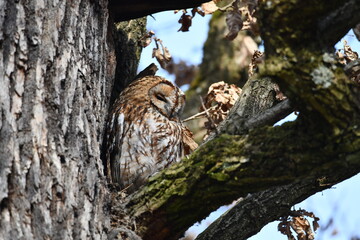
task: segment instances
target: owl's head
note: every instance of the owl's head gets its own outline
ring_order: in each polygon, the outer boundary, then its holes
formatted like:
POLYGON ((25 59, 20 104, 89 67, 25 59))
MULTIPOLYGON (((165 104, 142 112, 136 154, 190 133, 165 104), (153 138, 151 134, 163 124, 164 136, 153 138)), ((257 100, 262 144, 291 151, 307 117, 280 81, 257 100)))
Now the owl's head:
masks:
POLYGON ((185 96, 183 92, 177 87, 172 84, 166 80, 159 83, 150 89, 148 93, 149 93, 150 102, 154 105, 159 112, 171 120, 178 121, 183 110, 185 103, 185 96))

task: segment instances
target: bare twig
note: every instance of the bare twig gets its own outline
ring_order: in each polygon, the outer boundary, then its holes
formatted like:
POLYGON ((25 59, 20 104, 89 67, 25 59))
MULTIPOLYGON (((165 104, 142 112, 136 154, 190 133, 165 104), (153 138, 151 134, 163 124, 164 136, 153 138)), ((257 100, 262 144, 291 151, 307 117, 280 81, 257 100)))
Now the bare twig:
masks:
POLYGON ((199 113, 195 114, 194 115, 187 118, 181 121, 184 122, 185 122, 197 119, 206 117, 206 114, 207 116, 209 110, 212 110, 216 108, 216 106, 213 106, 213 107, 206 109, 206 110, 199 113))
POLYGON ((208 119, 212 124, 214 127, 216 135, 217 134, 219 133, 217 127, 217 126, 211 117, 208 111, 210 110, 206 108, 203 101, 202 97, 200 95, 201 106, 202 104, 202 106, 205 111, 206 116, 208 119))

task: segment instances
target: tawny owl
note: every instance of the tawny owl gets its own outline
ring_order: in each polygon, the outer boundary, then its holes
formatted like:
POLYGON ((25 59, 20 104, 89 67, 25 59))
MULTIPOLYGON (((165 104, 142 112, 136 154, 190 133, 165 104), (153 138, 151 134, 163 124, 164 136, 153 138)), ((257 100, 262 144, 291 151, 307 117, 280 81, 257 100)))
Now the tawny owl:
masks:
POLYGON ((180 118, 185 102, 185 97, 182 91, 172 83, 162 77, 154 76, 148 76, 137 80, 130 84, 120 95, 114 104, 109 119, 107 133, 107 165, 110 172, 109 177, 111 182, 123 188, 127 188, 128 192, 134 191, 147 180, 149 176, 177 161, 195 147, 196 143, 192 141, 189 130, 182 123, 180 118))

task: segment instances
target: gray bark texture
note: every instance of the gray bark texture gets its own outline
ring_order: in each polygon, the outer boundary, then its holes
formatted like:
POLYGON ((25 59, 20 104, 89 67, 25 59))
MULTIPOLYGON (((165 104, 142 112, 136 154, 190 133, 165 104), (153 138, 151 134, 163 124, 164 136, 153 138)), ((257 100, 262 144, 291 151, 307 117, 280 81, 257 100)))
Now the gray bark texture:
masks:
POLYGON ((106 230, 109 226, 109 218, 106 213, 107 197, 106 181, 103 176, 103 165, 100 159, 100 144, 115 68, 111 61, 114 57, 114 46, 107 42, 108 26, 108 18, 107 1, 0 1, 0 101, 1 105, 0 132, 0 239, 103 239, 107 237, 106 230))

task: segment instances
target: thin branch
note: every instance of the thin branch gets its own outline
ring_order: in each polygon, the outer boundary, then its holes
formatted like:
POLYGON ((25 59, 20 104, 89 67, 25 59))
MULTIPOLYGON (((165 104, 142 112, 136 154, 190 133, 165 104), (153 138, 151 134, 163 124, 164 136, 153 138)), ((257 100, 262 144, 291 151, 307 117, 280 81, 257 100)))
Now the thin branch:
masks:
POLYGON ((308 196, 329 187, 322 187, 311 179, 307 179, 295 182, 287 185, 271 188, 261 192, 250 195, 238 203, 230 210, 215 221, 202 233, 195 240, 215 240, 219 239, 234 240, 239 240, 246 239, 259 232, 266 223, 277 220, 282 216, 289 215, 291 206, 304 200, 308 196))
POLYGON ((194 115, 187 118, 181 121, 184 122, 185 122, 197 119, 206 117, 208 113, 207 113, 208 111, 216 108, 216 106, 212 106, 214 107, 211 107, 207 109, 206 110, 199 113, 195 114, 194 115))
POLYGON ((200 95, 200 98, 201 104, 203 108, 205 111, 206 116, 208 120, 212 123, 212 126, 214 126, 215 132, 217 135, 218 133, 217 126, 214 121, 210 115, 208 111, 210 110, 206 108, 202 98, 200 95))
MULTIPOLYGON (((270 187, 279 186, 306 179, 311 178, 319 191, 358 173, 360 168, 360 151, 358 147, 349 154, 339 150, 348 149, 356 137, 350 133, 335 138, 327 133, 322 133, 320 128, 315 129, 305 124, 300 126, 301 121, 296 121, 285 127, 256 129, 242 136, 220 135, 215 139, 200 147, 188 158, 149 179, 148 185, 130 197, 129 201, 126 205, 138 224, 144 227, 137 233, 145 239, 149 240, 158 239, 178 239, 181 235, 193 222, 198 221, 220 206, 227 204, 240 197, 245 197, 249 193, 256 193, 270 187), (311 131, 311 135, 303 134, 311 131), (345 142, 339 139, 349 139, 345 142), (186 221, 181 217, 186 215, 186 221), (335 167, 336 175, 332 172, 335 167)), ((305 198, 310 196, 314 193, 304 191, 300 197, 305 198)), ((255 215, 249 221, 262 216, 256 214, 258 209, 254 207, 255 215)), ((248 221, 247 230, 254 226, 248 221)), ((258 223, 263 223, 269 219, 265 218, 258 223)), ((249 215, 243 215, 244 219, 249 215)))
POLYGON ((328 14, 318 22, 318 35, 324 45, 325 43, 327 47, 333 47, 335 43, 341 39, 351 28, 356 26, 360 21, 360 0, 347 0, 342 7, 336 8, 332 13, 328 14))

